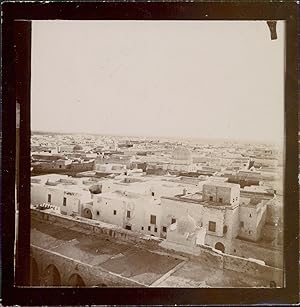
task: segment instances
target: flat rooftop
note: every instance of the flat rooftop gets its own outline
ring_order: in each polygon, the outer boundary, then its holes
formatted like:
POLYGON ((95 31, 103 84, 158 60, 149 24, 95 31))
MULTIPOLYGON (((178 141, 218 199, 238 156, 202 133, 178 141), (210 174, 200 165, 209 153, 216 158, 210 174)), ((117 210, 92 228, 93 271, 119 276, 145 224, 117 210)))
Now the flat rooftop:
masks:
POLYGON ((158 243, 151 240, 144 243, 132 243, 125 241, 119 241, 115 238, 93 233, 78 226, 66 228, 61 223, 45 221, 32 217, 31 226, 31 245, 52 251, 65 257, 71 258, 82 263, 85 263, 96 268, 101 268, 113 274, 139 283, 148 287, 230 287, 269 287, 269 281, 255 278, 247 275, 232 271, 220 269, 210 261, 208 264, 204 258, 203 261, 199 255, 196 259, 185 255, 164 249, 158 245, 158 243))
POLYGON ((224 187, 229 188, 236 187, 240 187, 240 185, 239 184, 224 182, 214 181, 210 181, 206 183, 205 182, 204 186, 209 186, 224 187))

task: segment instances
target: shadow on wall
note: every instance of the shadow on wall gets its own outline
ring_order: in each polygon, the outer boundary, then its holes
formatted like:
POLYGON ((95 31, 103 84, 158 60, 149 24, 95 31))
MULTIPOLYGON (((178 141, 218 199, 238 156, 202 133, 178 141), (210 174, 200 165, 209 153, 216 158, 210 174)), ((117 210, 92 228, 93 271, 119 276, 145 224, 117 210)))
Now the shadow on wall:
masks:
POLYGON ((225 252, 225 248, 224 244, 220 243, 222 242, 217 242, 215 245, 215 249, 216 249, 222 252, 223 254, 225 252))
MULTIPOLYGON (((59 271, 55 265, 51 264, 48 265, 41 276, 40 276, 37 263, 35 258, 31 256, 30 277, 30 286, 65 286, 62 282, 61 275, 59 271)), ((84 287, 85 283, 83 279, 79 274, 75 273, 69 277, 69 278, 66 285, 68 286, 77 287, 84 287)), ((99 287, 107 287, 107 285, 105 284, 100 284, 99 287)))
POLYGON ((61 276, 56 266, 52 264, 51 264, 49 265, 48 265, 44 272, 42 279, 42 285, 47 286, 60 286, 61 284, 61 276))
POLYGON ((38 267, 37 263, 35 259, 36 258, 30 257, 30 285, 35 286, 41 285, 40 284, 40 279, 38 267))
POLYGON ((82 278, 79 274, 76 273, 71 275, 68 281, 68 286, 77 287, 81 287, 85 286, 85 284, 82 278))

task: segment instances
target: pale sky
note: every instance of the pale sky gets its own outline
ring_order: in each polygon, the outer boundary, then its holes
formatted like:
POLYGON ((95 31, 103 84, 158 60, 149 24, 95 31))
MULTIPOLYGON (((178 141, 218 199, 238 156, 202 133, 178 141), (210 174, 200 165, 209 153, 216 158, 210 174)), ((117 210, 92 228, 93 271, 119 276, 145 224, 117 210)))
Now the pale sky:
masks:
POLYGON ((32 28, 32 64, 31 129, 45 131, 95 133, 103 134, 182 137, 199 138, 231 138, 243 140, 282 141, 284 133, 284 22, 277 22, 278 40, 271 40, 266 22, 260 21, 34 21, 32 28))

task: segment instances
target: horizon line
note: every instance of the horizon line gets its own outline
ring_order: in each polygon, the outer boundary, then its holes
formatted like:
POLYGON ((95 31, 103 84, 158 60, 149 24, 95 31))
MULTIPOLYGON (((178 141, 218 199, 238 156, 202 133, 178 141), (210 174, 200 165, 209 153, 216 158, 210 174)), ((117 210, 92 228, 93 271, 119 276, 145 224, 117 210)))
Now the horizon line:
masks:
POLYGON ((79 134, 88 135, 104 136, 121 137, 128 137, 151 138, 167 138, 185 140, 183 139, 190 140, 202 140, 223 141, 227 141, 248 143, 257 143, 277 145, 281 143, 279 142, 269 140, 247 139, 243 139, 220 137, 207 137, 201 136, 197 137, 191 136, 192 137, 187 136, 183 136, 153 135, 143 135, 133 134, 135 135, 127 134, 129 135, 121 134, 108 133, 88 132, 80 132, 76 131, 72 132, 68 131, 59 131, 43 130, 33 129, 35 130, 31 130, 31 134, 37 133, 48 134, 54 134, 77 135, 81 135, 79 134))

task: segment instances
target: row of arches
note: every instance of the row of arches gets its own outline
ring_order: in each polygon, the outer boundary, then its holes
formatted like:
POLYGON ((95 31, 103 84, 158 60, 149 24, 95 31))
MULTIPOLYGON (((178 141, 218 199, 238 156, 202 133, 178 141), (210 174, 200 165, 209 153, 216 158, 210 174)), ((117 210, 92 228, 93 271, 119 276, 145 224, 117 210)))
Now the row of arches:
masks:
MULTIPOLYGON (((35 286, 41 286, 39 285, 48 286, 62 286, 61 274, 60 273, 56 266, 52 264, 48 265, 44 271, 40 274, 36 260, 32 257, 31 256, 30 278, 30 285, 35 286)), ((82 287, 85 286, 85 283, 80 275, 76 273, 73 273, 69 278, 67 282, 66 286, 78 287, 82 287)))
MULTIPOLYGON (((34 257, 31 257, 30 276, 30 286, 65 286, 78 287, 82 287, 86 286, 86 285, 82 277, 77 273, 72 274, 69 278, 66 284, 64 282, 62 285, 62 280, 61 275, 57 267, 53 264, 48 265, 44 271, 40 274, 37 263, 34 257)), ((104 283, 101 283, 95 286, 102 287, 108 287, 108 285, 104 283)))

